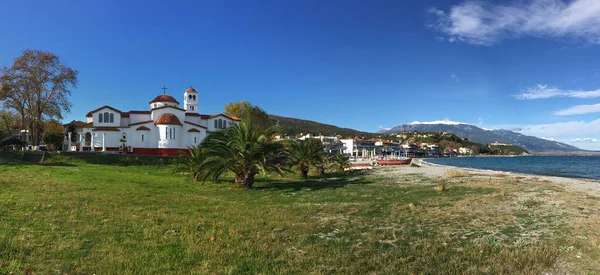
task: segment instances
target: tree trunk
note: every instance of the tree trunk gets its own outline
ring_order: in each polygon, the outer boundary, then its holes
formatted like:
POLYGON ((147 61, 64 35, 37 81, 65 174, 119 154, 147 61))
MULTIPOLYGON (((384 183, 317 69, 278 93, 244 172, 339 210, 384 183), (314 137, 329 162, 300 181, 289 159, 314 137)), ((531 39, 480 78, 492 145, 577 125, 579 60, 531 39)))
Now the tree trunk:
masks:
POLYGON ((309 167, 305 165, 298 165, 298 171, 299 175, 303 177, 305 179, 307 179, 308 174, 309 170, 309 167))
POLYGON ((246 175, 242 173, 238 173, 240 174, 236 174, 235 181, 238 188, 243 189, 251 189, 253 186, 255 179, 255 174, 252 174, 246 175))

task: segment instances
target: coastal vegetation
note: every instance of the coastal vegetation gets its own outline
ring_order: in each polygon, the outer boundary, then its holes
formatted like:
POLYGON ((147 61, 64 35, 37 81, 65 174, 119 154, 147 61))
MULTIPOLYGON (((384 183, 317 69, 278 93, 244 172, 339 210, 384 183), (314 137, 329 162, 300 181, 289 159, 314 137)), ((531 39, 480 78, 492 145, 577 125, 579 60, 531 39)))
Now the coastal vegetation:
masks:
POLYGON ((172 174, 178 159, 94 154, 53 155, 40 165, 14 161, 0 166, 0 218, 0 273, 87 273, 143 273, 152 274, 207 273, 361 273, 442 274, 473 273, 502 274, 540 274, 595 273, 600 271, 597 246, 600 241, 597 226, 600 199, 592 195, 575 192, 534 177, 494 177, 469 173, 454 173, 448 177, 429 178, 419 173, 421 168, 404 167, 407 171, 384 167, 373 170, 310 176, 306 180, 291 172, 257 174, 253 190, 241 192, 230 188, 236 174, 226 171, 218 182, 199 184, 191 181, 187 172, 172 174))

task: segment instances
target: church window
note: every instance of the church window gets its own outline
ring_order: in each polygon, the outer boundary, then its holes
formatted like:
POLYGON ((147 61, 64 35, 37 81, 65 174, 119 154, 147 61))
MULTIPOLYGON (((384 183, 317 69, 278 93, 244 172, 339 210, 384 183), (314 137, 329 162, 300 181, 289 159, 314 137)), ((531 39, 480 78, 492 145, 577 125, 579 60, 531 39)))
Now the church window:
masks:
POLYGON ((165 130, 165 139, 164 137, 165 140, 168 139, 168 131, 166 127, 165 130))
POLYGON ((110 115, 110 123, 113 123, 114 121, 114 115, 112 112, 110 115))
POLYGON ((142 143, 144 140, 144 135, 142 133, 141 138, 142 143))
POLYGON ((176 139, 175 134, 175 126, 173 129, 173 139, 176 139))
POLYGON ((189 95, 188 98, 191 99, 192 99, 192 95, 189 95))
POLYGON ((109 122, 109 116, 108 112, 105 112, 104 115, 104 122, 107 123, 109 122))
POLYGON ((196 99, 196 95, 193 95, 193 99, 195 102, 196 99))
POLYGON ((216 120, 214 120, 214 128, 218 128, 218 121, 216 120))
POLYGON ((172 139, 172 129, 169 128, 169 139, 172 139))
POLYGON ((190 106, 192 111, 194 111, 194 106, 190 106))
POLYGON ((103 123, 103 115, 100 113, 98 117, 100 123, 103 123))
POLYGON ((194 137, 194 143, 197 143, 197 137, 194 137))
POLYGON ((218 122, 218 128, 222 129, 223 127, 222 123, 222 119, 219 119, 218 122))

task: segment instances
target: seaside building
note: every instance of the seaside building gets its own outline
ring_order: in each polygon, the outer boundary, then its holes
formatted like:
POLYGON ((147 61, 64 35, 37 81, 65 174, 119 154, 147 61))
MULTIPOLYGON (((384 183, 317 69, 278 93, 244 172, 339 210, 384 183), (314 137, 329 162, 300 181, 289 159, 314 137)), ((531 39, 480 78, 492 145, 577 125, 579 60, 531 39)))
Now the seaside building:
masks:
POLYGON ((339 140, 343 143, 343 153, 349 155, 353 156, 356 158, 371 158, 376 156, 375 147, 375 141, 371 140, 355 139, 343 139, 339 140))
POLYGON ((135 110, 124 112, 107 105, 91 111, 86 115, 87 123, 81 126, 81 132, 78 136, 79 145, 78 151, 91 151, 116 152, 123 151, 138 154, 170 156, 177 156, 181 150, 187 150, 188 146, 198 145, 211 133, 238 123, 240 119, 222 114, 199 114, 198 102, 199 94, 194 88, 190 87, 184 93, 183 109, 179 107, 180 102, 165 93, 158 96, 149 102, 149 110, 135 110))

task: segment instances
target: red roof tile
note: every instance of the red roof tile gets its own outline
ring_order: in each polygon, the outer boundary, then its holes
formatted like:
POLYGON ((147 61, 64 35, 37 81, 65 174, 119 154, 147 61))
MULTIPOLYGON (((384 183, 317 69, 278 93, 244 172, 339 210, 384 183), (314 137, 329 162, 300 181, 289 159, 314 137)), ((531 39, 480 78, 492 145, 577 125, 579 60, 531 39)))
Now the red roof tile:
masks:
POLYGON ((158 125, 162 124, 163 125, 182 125, 178 118, 174 114, 166 113, 161 115, 156 119, 156 120, 155 124, 158 125))
POLYGON ((195 128, 191 128, 193 129, 188 130, 188 132, 201 132, 201 131, 195 128))
POLYGON ((173 102, 179 104, 179 102, 172 97, 166 94, 162 94, 153 99, 150 103, 159 102, 173 102))
POLYGON ((145 126, 141 126, 135 129, 137 130, 141 130, 150 131, 150 128, 149 128, 145 126))

